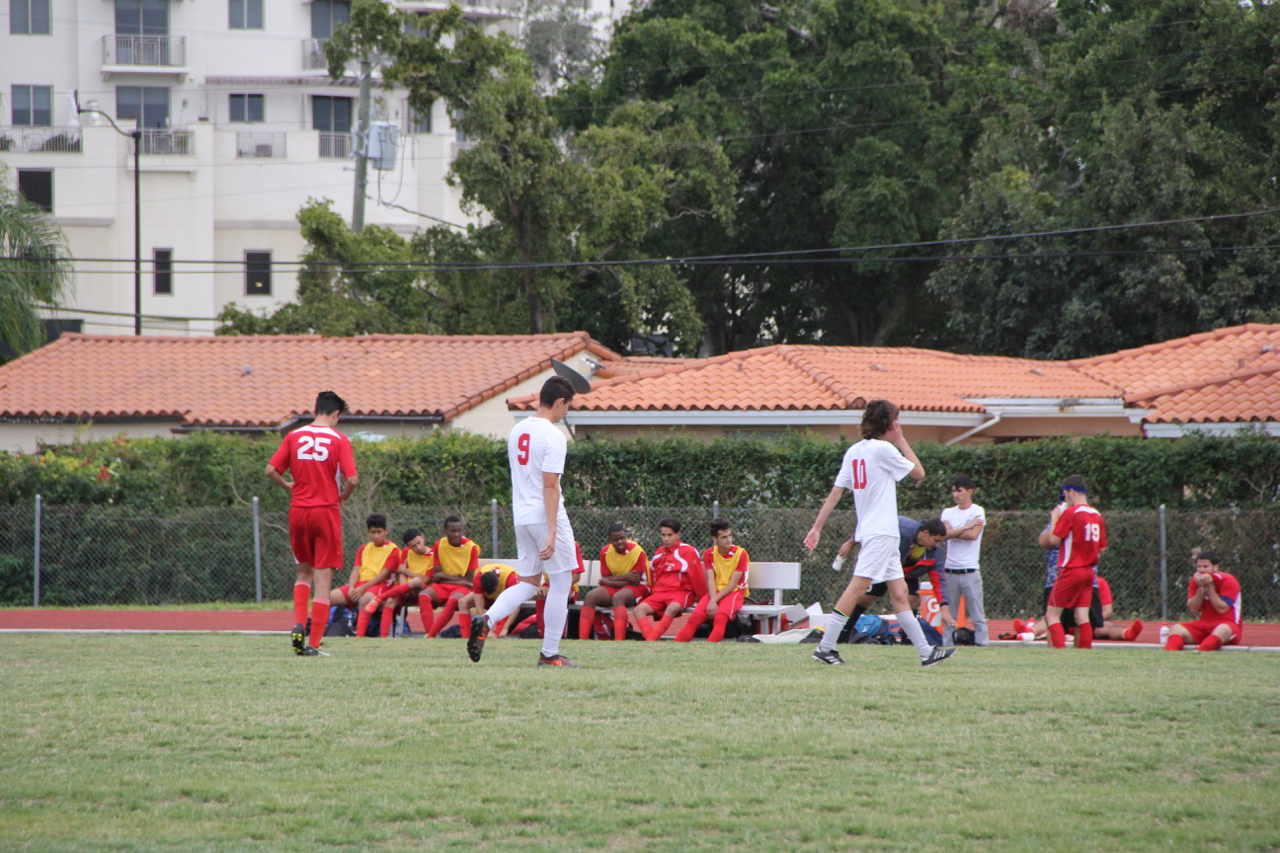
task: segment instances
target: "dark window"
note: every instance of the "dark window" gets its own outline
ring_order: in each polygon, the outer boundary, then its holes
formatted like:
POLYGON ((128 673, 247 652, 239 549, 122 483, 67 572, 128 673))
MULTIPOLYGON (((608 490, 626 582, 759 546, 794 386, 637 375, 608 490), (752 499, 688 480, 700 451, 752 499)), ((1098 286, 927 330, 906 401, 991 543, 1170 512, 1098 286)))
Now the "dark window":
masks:
POLYGON ((313 0, 311 7, 312 31, 312 39, 327 39, 331 37, 335 28, 340 25, 349 23, 351 5, 349 0, 313 0))
POLYGON ((153 249, 153 265, 154 293, 158 295, 172 295, 173 269, 172 259, 173 255, 172 249, 153 249))
POLYGON ((409 122, 409 133, 432 133, 432 128, 431 114, 433 107, 428 107, 424 112, 420 113, 411 107, 408 108, 409 122))
POLYGON ((230 122, 264 122, 264 96, 260 94, 230 94, 230 122))
POLYGON ((115 0, 115 31, 117 35, 169 35, 169 7, 168 0, 115 0))
POLYGON ((51 33, 51 21, 50 0, 10 0, 9 6, 10 12, 10 34, 47 35, 51 33))
POLYGON ((25 200, 47 212, 53 212, 53 170, 19 170, 18 172, 18 188, 21 195, 25 200))
POLYGON ((345 97, 321 96, 313 96, 313 129, 324 132, 349 133, 351 128, 352 99, 345 97))
POLYGON ((230 0, 229 9, 229 29, 264 29, 263 0, 230 0))
POLYGON ((147 128, 162 128, 168 126, 169 116, 169 89, 165 87, 135 87, 117 86, 116 91, 116 119, 136 119, 141 116, 141 126, 147 128))
POLYGON ((466 143, 470 141, 466 133, 459 126, 466 114, 465 110, 455 110, 453 114, 453 124, 456 130, 456 142, 461 143, 466 143))
POLYGON ((12 113, 12 124, 16 126, 50 126, 52 122, 52 87, 42 86, 27 86, 13 85, 11 91, 12 113))
POLYGON ((79 333, 83 331, 83 325, 84 321, 79 319, 47 319, 43 321, 46 333, 46 341, 51 342, 56 341, 63 333, 68 332, 79 333))
POLYGON ((260 295, 271 296, 271 251, 245 251, 245 295, 254 296, 260 295))

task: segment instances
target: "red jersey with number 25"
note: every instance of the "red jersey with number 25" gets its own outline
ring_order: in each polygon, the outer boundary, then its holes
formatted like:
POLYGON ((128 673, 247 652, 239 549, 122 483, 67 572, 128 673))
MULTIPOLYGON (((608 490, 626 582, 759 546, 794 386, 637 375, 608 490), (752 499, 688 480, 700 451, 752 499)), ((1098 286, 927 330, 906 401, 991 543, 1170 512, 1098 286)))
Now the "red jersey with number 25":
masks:
POLYGON ((339 475, 348 478, 356 476, 357 471, 349 440, 339 432, 324 426, 308 425, 288 433, 269 462, 280 474, 291 470, 293 482, 291 497, 291 507, 339 507, 339 475))
POLYGON ((1066 508, 1053 528, 1053 535, 1063 540, 1059 552, 1059 566, 1063 568, 1091 568, 1097 565, 1101 550, 1107 546, 1106 532, 1102 517, 1097 510, 1085 504, 1066 508))

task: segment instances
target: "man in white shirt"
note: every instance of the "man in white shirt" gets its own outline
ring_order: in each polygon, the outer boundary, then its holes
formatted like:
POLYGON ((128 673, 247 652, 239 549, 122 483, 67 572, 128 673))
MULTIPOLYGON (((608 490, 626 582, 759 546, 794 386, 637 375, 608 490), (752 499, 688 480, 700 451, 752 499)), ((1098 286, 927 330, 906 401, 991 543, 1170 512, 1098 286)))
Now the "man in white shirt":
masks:
MULTIPOLYGON (((952 492, 956 505, 943 511, 940 517, 947 529, 946 580, 950 600, 954 608, 953 612, 958 613, 960 597, 964 598, 966 610, 974 625, 974 645, 982 647, 990 645, 983 604, 983 593, 979 562, 981 543, 985 522, 984 508, 972 502, 975 486, 970 476, 961 474, 953 479, 952 492)), ((945 627, 944 642, 951 645, 955 629, 954 625, 945 627)))
POLYGON ((910 607, 899 548, 900 538, 895 484, 907 475, 919 480, 925 477, 924 468, 903 435, 898 419, 899 407, 886 400, 872 400, 864 411, 860 429, 863 439, 847 450, 832 488, 803 544, 811 552, 818 546, 825 522, 847 488, 853 492, 857 519, 855 538, 861 546, 853 576, 828 619, 824 635, 812 657, 823 663, 833 665, 845 664, 834 647, 853 609, 872 584, 885 582, 899 624, 919 653, 922 665, 928 666, 946 659, 954 653, 954 647, 930 647, 910 607))
POLYGON ((544 615, 543 645, 537 666, 580 667, 558 653, 567 616, 573 569, 577 568, 575 540, 563 502, 561 483, 567 451, 567 438, 555 425, 566 417, 576 391, 568 380, 555 375, 545 381, 539 396, 539 406, 534 415, 515 425, 508 437, 508 454, 512 480, 512 505, 518 552, 517 570, 520 582, 504 590, 484 616, 473 616, 467 649, 472 662, 480 660, 487 631, 538 593, 543 573, 549 578, 544 615))

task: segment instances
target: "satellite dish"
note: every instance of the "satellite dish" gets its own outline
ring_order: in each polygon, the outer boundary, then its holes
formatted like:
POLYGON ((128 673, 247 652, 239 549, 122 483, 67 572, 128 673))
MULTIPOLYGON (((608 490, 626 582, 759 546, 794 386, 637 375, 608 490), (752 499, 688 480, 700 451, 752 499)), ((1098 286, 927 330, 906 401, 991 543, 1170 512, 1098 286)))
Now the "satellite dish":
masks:
POLYGON ((581 394, 588 393, 591 389, 591 385, 587 378, 564 362, 558 360, 553 358, 551 363, 556 374, 561 377, 569 380, 576 392, 581 394))

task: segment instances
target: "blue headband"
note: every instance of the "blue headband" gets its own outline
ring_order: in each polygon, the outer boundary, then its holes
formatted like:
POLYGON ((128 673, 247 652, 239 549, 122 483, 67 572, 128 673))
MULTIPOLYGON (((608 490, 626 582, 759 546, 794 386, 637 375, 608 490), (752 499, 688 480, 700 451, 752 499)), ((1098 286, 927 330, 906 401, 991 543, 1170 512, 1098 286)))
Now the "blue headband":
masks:
POLYGON ((1083 493, 1087 493, 1087 489, 1084 487, 1064 484, 1060 487, 1064 491, 1069 490, 1078 492, 1083 493))

